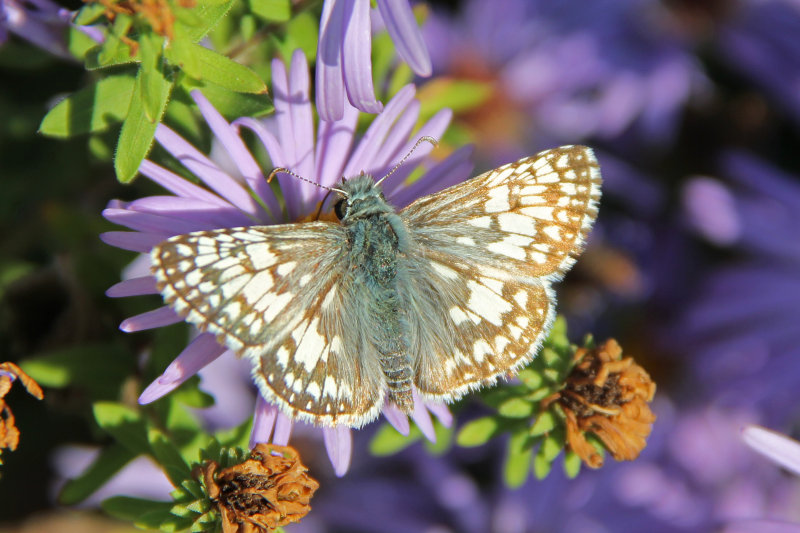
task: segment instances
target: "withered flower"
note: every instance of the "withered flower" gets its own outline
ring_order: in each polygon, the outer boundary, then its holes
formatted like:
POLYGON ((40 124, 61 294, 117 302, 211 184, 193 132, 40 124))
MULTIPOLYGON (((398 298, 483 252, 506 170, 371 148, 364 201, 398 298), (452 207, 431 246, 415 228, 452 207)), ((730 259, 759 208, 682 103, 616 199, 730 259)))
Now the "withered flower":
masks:
POLYGON ((548 399, 547 404, 557 401, 566 416, 567 444, 590 468, 599 468, 603 463, 603 458, 585 437, 590 433, 598 437, 617 461, 635 459, 644 447, 656 417, 648 405, 653 398, 656 386, 644 369, 635 363, 631 357, 622 358, 622 349, 613 338, 592 349, 580 348, 574 354, 575 364, 562 390, 548 399))
POLYGON ((0 364, 0 454, 5 447, 12 451, 15 450, 19 442, 20 433, 15 424, 15 418, 10 408, 5 401, 4 398, 11 388, 13 382, 18 379, 30 394, 39 399, 43 399, 43 393, 41 388, 36 382, 14 363, 8 362, 0 364))
POLYGON ((268 532, 292 522, 299 522, 310 510, 310 499, 319 486, 318 482, 309 476, 306 468, 300 461, 298 453, 292 447, 261 443, 252 450, 250 458, 239 464, 217 472, 219 465, 212 461, 203 466, 203 474, 210 498, 218 507, 222 520, 223 533, 245 533, 268 532))

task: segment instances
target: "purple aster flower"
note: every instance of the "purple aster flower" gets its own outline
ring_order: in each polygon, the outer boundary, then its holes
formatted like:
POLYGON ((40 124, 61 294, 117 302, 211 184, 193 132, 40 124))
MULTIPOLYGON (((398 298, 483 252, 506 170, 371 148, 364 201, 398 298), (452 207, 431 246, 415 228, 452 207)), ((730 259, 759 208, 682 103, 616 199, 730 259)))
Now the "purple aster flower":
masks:
POLYGON ((508 0, 489 2, 469 0, 459 21, 440 15, 433 15, 424 29, 433 57, 433 62, 442 73, 487 81, 492 84, 493 93, 486 105, 492 112, 477 112, 476 133, 497 144, 499 139, 513 148, 525 135, 549 143, 556 141, 572 142, 591 136, 614 139, 630 131, 633 142, 665 143, 675 135, 683 105, 706 85, 705 78, 689 47, 660 3, 648 0, 606 0, 587 3, 574 0, 559 2, 508 0))
POLYGON ((708 394, 725 403, 750 406, 761 410, 765 422, 778 425, 787 423, 786 417, 794 411, 800 379, 800 368, 798 364, 800 338, 796 320, 797 302, 800 297, 800 246, 796 233, 800 223, 800 188, 797 177, 788 175, 749 155, 730 152, 722 158, 720 175, 728 178, 728 184, 707 177, 694 178, 686 184, 683 197, 686 219, 696 231, 717 245, 729 247, 741 255, 738 260, 712 270, 693 292, 693 298, 665 335, 671 350, 686 354, 692 363, 691 370, 708 394))
MULTIPOLYGON (((346 103, 342 120, 320 121, 315 135, 310 99, 308 69, 303 52, 295 51, 288 74, 282 62, 275 60, 272 66, 276 115, 263 121, 243 117, 229 124, 197 90, 191 94, 215 136, 215 141, 228 154, 225 163, 234 167, 228 172, 165 125, 159 125, 155 139, 203 184, 199 186, 146 159, 139 172, 172 193, 128 202, 112 201, 104 212, 105 218, 134 230, 130 232, 107 232, 100 237, 108 244, 145 254, 168 237, 193 231, 258 224, 263 225, 299 220, 316 212, 328 190, 283 174, 278 177, 286 209, 285 217, 260 168, 239 135, 240 127, 250 129, 263 144, 273 164, 312 178, 322 186, 332 186, 343 176, 357 175, 362 170, 374 176, 382 176, 404 156, 421 136, 441 137, 452 115, 448 109, 436 114, 411 136, 419 115, 419 102, 414 99, 415 87, 406 85, 387 105, 353 149, 358 111, 346 103)), ((402 207, 420 195, 435 192, 465 179, 471 170, 468 147, 459 151, 435 165, 410 185, 403 180, 421 163, 431 148, 421 145, 384 186, 384 192, 392 203, 402 207)), ((145 405, 163 396, 229 350, 217 343, 213 335, 206 333, 198 335, 154 382, 143 391, 139 401, 145 405)), ((286 444, 292 429, 292 420, 259 397, 255 414, 252 441, 286 444)), ((336 473, 342 475, 348 468, 352 445, 349 427, 323 427, 326 446, 336 473)), ((123 331, 130 332, 170 325, 183 320, 167 306, 125 320, 120 326, 123 331)), ((141 273, 110 288, 107 295, 115 297, 158 293, 153 276, 141 273)), ((447 407, 417 401, 413 418, 429 440, 435 437, 428 409, 446 425, 451 421, 447 407)), ((408 420, 392 405, 384 406, 385 417, 401 432, 408 433, 408 420)))
MULTIPOLYGON (((375 98, 372 76, 371 55, 372 51, 371 42, 372 26, 369 0, 324 0, 321 19, 316 71, 317 110, 322 120, 329 122, 342 119, 345 115, 346 100, 357 109, 369 113, 379 113, 383 106, 375 98)), ((431 61, 408 0, 377 0, 378 11, 400 57, 420 76, 429 76, 431 72, 431 61)))

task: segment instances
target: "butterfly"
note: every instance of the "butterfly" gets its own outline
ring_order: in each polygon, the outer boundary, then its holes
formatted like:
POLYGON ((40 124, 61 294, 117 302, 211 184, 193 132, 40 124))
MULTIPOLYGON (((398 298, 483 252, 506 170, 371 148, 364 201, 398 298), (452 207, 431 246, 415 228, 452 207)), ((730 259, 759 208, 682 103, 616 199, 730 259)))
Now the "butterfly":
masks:
POLYGON ((379 183, 363 173, 338 184, 334 210, 339 222, 322 221, 201 231, 171 238, 152 249, 152 269, 164 300, 192 324, 252 363, 252 375, 263 397, 290 416, 320 425, 360 427, 377 417, 385 402, 392 402, 408 414, 414 410, 413 388, 425 399, 448 402, 512 374, 534 358, 554 319, 555 297, 552 284, 564 277, 580 252, 597 214, 601 182, 599 167, 591 149, 581 146, 564 146, 510 163, 434 194, 420 198, 399 211, 386 202, 379 183))

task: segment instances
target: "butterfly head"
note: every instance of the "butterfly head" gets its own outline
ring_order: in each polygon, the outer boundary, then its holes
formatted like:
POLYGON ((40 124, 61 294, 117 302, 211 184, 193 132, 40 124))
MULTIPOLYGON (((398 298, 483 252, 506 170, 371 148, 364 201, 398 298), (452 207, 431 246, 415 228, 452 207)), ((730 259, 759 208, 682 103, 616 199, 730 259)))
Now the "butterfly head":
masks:
POLYGON ((341 191, 338 198, 334 204, 334 211, 336 215, 343 223, 352 220, 382 213, 393 213, 394 209, 387 203, 380 186, 376 184, 370 175, 363 173, 351 179, 343 179, 342 183, 335 189, 341 191))

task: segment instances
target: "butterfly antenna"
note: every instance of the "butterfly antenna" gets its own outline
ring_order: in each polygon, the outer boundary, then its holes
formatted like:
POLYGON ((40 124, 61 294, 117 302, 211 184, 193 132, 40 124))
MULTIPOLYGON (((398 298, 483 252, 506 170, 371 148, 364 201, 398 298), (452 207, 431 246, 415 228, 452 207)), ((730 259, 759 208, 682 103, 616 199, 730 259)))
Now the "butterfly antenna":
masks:
POLYGON ((286 168, 282 167, 279 167, 272 170, 268 176, 266 182, 270 183, 273 178, 279 173, 284 173, 302 181, 309 183, 317 187, 330 191, 337 192, 345 196, 347 196, 346 192, 340 189, 325 186, 311 180, 305 178, 286 168))
POLYGON ((438 141, 434 138, 430 136, 424 136, 419 139, 406 155, 389 171, 386 175, 376 182, 376 185, 379 185, 401 167, 405 162, 421 144, 425 141, 431 143, 434 147, 438 145, 438 141))

